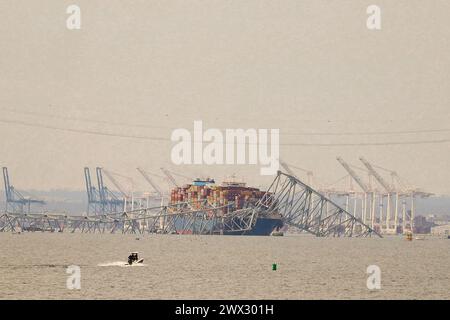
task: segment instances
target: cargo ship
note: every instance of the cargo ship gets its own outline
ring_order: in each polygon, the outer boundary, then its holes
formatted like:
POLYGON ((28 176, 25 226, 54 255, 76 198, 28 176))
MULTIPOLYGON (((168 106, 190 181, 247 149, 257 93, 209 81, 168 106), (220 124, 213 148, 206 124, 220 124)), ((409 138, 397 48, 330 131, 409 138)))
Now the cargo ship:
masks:
MULTIPOLYGON (((223 208, 220 212, 222 219, 225 220, 239 210, 254 207, 267 193, 259 189, 247 186, 245 182, 240 182, 233 180, 225 181, 220 185, 216 185, 215 180, 208 178, 206 179, 196 179, 190 184, 175 188, 171 190, 170 205, 176 205, 182 203, 189 203, 192 208, 200 210, 206 206, 217 208, 223 208)), ((221 234, 228 235, 271 235, 272 232, 280 230, 283 226, 282 215, 273 212, 272 214, 258 215, 255 222, 252 225, 251 229, 245 229, 246 221, 233 218, 234 230, 225 225, 220 231, 221 234), (242 229, 238 228, 241 223, 242 229)), ((191 233, 191 230, 180 230, 179 233, 191 233)), ((211 220, 211 229, 214 228, 214 222, 211 220)))

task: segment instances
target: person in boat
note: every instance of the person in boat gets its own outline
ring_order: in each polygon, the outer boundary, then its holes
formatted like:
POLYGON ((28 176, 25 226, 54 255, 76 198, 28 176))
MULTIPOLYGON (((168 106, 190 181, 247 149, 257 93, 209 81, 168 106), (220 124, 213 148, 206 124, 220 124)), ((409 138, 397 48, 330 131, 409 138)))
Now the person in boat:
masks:
POLYGON ((132 265, 130 264, 137 262, 138 262, 139 258, 138 260, 138 253, 136 252, 132 252, 128 258, 128 264, 132 265))

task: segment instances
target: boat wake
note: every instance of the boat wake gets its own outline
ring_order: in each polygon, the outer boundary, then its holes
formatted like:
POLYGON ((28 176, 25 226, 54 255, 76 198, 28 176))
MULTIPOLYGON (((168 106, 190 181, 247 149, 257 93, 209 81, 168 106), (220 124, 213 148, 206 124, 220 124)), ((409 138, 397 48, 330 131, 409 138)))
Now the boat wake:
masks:
POLYGON ((145 266, 145 264, 141 263, 137 263, 130 265, 125 261, 114 261, 116 262, 101 263, 96 266, 103 267, 138 267, 145 266))

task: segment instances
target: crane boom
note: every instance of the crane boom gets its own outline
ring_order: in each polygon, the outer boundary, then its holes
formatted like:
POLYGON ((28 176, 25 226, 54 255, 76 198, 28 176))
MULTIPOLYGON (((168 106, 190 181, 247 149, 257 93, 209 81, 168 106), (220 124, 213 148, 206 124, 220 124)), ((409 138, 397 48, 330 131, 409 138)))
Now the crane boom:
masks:
POLYGON ((313 172, 309 170, 304 169, 290 164, 289 165, 285 162, 280 159, 279 158, 280 165, 286 170, 289 175, 293 176, 298 179, 298 176, 293 172, 291 168, 297 169, 302 171, 306 172, 307 176, 308 185, 310 185, 311 187, 313 180, 313 172))
POLYGON ((94 199, 92 189, 92 184, 90 175, 90 171, 88 167, 85 167, 84 169, 85 177, 86 189, 89 203, 93 201, 94 199))
POLYGON ((103 171, 108 178, 118 190, 125 198, 127 198, 129 197, 127 193, 117 181, 112 175, 110 172, 104 169, 103 170, 103 171))
POLYGON ((393 191, 392 188, 383 178, 373 167, 365 158, 361 157, 360 156, 360 160, 374 177, 387 192, 391 192, 393 191))
POLYGON ((176 181, 169 171, 168 170, 164 168, 160 168, 161 170, 164 174, 175 187, 178 187, 178 185, 176 181))
POLYGON ((364 192, 368 193, 370 192, 370 188, 366 185, 355 171, 340 157, 337 157, 338 162, 339 162, 350 175, 357 183, 361 188, 364 192))
POLYGON ((100 201, 102 204, 104 206, 106 202, 106 198, 105 189, 103 182, 102 168, 100 167, 96 167, 96 173, 98 186, 98 190, 100 201))
POLYGON ((3 173, 5 188, 6 198, 8 201, 12 200, 13 197, 12 196, 11 188, 9 180, 9 176, 7 167, 3 167, 3 173))
POLYGON ((189 181, 195 180, 194 179, 194 178, 183 175, 172 171, 169 171, 169 173, 176 176, 181 177, 188 180, 189 181))
POLYGON ((8 169, 7 167, 3 167, 3 174, 5 187, 6 199, 8 201, 16 202, 20 202, 28 204, 33 203, 41 204, 45 204, 45 201, 31 198, 27 196, 24 197, 18 190, 16 190, 14 186, 10 184, 10 180, 9 176, 8 169))
POLYGON ((281 166, 285 169, 288 174, 294 177, 298 178, 295 174, 287 164, 288 163, 286 163, 280 159, 279 158, 279 162, 281 166))
POLYGON ((158 194, 161 198, 163 195, 163 194, 161 190, 159 188, 148 175, 144 170, 138 167, 137 170, 144 178, 153 188, 158 194))

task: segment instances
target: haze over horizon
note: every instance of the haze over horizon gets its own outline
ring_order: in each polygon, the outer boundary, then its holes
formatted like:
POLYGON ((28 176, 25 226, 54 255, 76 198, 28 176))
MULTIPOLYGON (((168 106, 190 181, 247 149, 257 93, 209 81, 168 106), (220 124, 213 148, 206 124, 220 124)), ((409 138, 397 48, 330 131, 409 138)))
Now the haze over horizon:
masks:
POLYGON ((376 1, 382 9, 382 30, 370 31, 366 27, 368 1, 284 1, 282 5, 272 1, 215 1, 207 2, 110 0, 76 0, 82 11, 82 30, 68 30, 65 26, 67 6, 73 2, 50 0, 37 2, 4 0, 0 5, 0 102, 1 166, 8 166, 13 184, 22 190, 84 189, 83 166, 100 166, 133 178, 141 184, 146 184, 135 170, 137 166, 158 174, 159 167, 166 167, 189 176, 211 176, 219 180, 234 173, 254 185, 269 184, 272 178, 259 176, 260 165, 176 166, 170 162, 170 133, 177 128, 193 129, 193 120, 202 120, 206 128, 280 128, 280 157, 289 163, 312 171, 319 180, 329 184, 347 174, 336 160, 336 155, 359 167, 363 167, 358 158, 363 156, 374 164, 395 171, 412 185, 436 194, 450 194, 450 109, 450 32, 448 25, 450 3, 445 1, 376 1))

